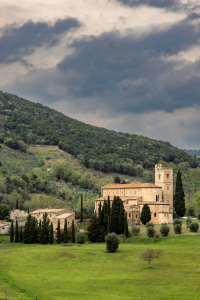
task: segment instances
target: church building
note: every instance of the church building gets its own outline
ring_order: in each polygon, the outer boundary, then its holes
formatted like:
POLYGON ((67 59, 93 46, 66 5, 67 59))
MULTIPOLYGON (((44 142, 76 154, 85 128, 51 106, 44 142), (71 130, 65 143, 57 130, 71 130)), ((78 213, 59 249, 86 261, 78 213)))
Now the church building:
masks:
POLYGON ((151 222, 156 224, 167 223, 173 223, 173 168, 163 167, 162 164, 155 164, 155 184, 149 183, 140 183, 118 184, 113 184, 111 183, 107 185, 102 187, 102 196, 95 200, 95 209, 97 213, 100 202, 102 206, 105 199, 106 201, 109 195, 111 206, 114 196, 119 196, 123 202, 125 211, 126 211, 129 225, 133 225, 140 224, 140 215, 144 204, 147 203, 150 208, 151 214, 151 222))

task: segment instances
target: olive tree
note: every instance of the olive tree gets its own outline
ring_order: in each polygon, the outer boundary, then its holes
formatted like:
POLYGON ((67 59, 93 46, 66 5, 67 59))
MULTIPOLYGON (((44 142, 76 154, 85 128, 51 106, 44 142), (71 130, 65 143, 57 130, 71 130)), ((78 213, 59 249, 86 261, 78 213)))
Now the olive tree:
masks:
POLYGON ((143 260, 148 261, 148 268, 150 268, 150 263, 152 260, 157 258, 158 259, 163 253, 163 251, 161 250, 156 250, 150 247, 146 248, 141 254, 140 259, 143 260))

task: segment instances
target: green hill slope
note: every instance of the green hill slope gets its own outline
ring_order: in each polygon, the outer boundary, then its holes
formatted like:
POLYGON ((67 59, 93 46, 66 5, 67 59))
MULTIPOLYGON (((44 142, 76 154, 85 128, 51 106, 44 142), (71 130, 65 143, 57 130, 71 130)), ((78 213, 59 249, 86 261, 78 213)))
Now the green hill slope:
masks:
POLYGON ((54 110, 37 103, 31 102, 11 94, 0 92, 0 121, 1 125, 0 138, 0 142, 3 142, 6 137, 12 137, 13 139, 22 140, 29 144, 57 145, 65 151, 79 158, 82 163, 87 167, 106 172, 117 172, 130 175, 137 175, 138 170, 137 165, 141 165, 145 168, 149 168, 154 167, 154 164, 161 160, 178 163, 182 161, 188 161, 191 167, 196 167, 199 160, 166 142, 158 141, 132 134, 116 132, 86 124, 70 118, 54 110))

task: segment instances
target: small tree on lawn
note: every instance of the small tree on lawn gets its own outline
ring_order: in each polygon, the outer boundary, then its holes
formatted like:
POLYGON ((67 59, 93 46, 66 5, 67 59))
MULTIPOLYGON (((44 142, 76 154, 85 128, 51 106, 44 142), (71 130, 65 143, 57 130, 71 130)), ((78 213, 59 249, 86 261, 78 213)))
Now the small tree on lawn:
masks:
POLYGON ((19 241, 19 232, 18 225, 18 221, 16 220, 15 234, 15 243, 18 243, 19 241))
POLYGON ((13 221, 11 221, 10 234, 10 242, 13 243, 14 237, 14 230, 13 221))
POLYGON ((63 242, 66 243, 67 243, 68 239, 67 241, 68 237, 67 230, 67 221, 65 218, 64 229, 64 238, 63 242))
POLYGON ((60 220, 58 220, 57 229, 57 244, 60 244, 61 243, 61 239, 60 228, 60 220))
POLYGON ((110 253, 116 252, 117 249, 120 242, 120 241, 116 233, 112 232, 113 233, 108 233, 105 238, 106 246, 107 251, 110 253))
POLYGON ((74 220, 72 220, 71 234, 71 242, 74 243, 75 243, 75 233, 74 220))
POLYGON ((145 226, 147 222, 150 222, 151 218, 151 214, 150 209, 147 203, 145 204, 143 205, 145 206, 143 206, 140 218, 142 223, 143 223, 145 226))
POLYGON ((53 224, 51 221, 50 230, 49 243, 52 244, 54 243, 53 228, 53 224))
POLYGON ((150 247, 149 247, 145 249, 141 255, 140 258, 142 260, 148 261, 148 268, 150 268, 150 264, 152 260, 160 257, 163 253, 163 251, 161 250, 156 250, 150 247))

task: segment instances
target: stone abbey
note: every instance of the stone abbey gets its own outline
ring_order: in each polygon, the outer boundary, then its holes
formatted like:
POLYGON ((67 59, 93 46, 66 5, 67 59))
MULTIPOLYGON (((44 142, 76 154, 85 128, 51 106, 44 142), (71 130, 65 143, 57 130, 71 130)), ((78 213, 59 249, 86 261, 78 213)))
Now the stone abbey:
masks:
POLYGON ((140 215, 143 206, 146 202, 150 208, 151 214, 151 222, 159 224, 164 223, 173 223, 173 168, 163 167, 162 164, 155 164, 155 184, 149 183, 140 183, 118 184, 109 184, 103 187, 102 188, 102 196, 95 200, 95 209, 97 213, 100 202, 103 205, 104 200, 107 200, 108 196, 110 197, 111 207, 114 196, 118 196, 122 199, 127 216, 128 221, 129 225, 140 224, 140 215))

